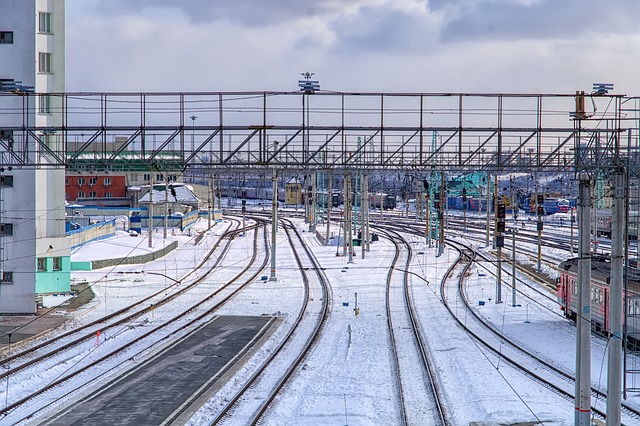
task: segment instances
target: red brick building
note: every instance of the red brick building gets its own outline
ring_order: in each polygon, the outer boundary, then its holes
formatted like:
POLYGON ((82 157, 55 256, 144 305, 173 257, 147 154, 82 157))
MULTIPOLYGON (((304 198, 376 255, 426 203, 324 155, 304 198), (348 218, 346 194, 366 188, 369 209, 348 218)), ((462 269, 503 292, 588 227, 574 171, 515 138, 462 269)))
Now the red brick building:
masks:
POLYGON ((67 202, 75 202, 79 199, 93 199, 97 200, 102 199, 127 197, 127 189, 126 176, 123 174, 116 174, 110 173, 108 174, 67 174, 65 181, 65 198, 67 202))

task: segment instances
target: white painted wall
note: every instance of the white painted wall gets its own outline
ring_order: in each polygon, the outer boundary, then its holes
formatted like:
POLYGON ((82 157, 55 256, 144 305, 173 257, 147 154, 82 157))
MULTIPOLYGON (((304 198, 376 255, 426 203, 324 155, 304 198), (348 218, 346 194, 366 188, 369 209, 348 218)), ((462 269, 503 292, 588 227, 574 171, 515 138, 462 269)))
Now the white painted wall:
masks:
MULTIPOLYGON (((14 175, 14 188, 2 188, 0 196, 0 219, 14 224, 14 235, 2 238, 2 244, 0 253, 2 269, 13 272, 14 284, 0 285, 0 313, 35 313, 35 293, 36 257, 70 256, 70 241, 64 235, 64 168, 38 170, 14 167, 10 172, 6 169, 1 173, 14 175)), ((65 92, 64 51, 64 0, 0 0, 0 30, 14 32, 14 43, 0 45, 0 77, 23 81, 24 85, 35 86, 36 93, 65 92), (52 53, 52 73, 38 73, 38 52, 52 53), (38 33, 40 11, 52 13, 52 34, 38 33)), ((13 108, 16 113, 0 114, 0 127, 20 127, 23 123, 23 107, 28 104, 28 125, 34 123, 38 126, 62 125, 61 98, 52 98, 50 114, 39 114, 38 96, 27 97, 14 94, 0 94, 0 108, 13 108)), ((62 147, 62 140, 59 134, 47 137, 41 136, 54 151, 62 147)), ((14 149, 23 149, 22 133, 17 131, 14 135, 14 149)), ((29 150, 36 149, 32 140, 29 150)), ((0 148, 0 155, 6 155, 0 148)))

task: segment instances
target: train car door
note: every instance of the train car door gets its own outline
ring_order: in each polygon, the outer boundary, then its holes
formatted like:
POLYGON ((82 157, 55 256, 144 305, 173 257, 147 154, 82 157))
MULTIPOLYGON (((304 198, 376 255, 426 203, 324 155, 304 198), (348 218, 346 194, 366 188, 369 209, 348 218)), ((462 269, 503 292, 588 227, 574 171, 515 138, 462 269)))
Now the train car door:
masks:
POLYGON ((608 286, 604 286, 603 288, 604 296, 604 300, 603 312, 604 318, 603 318, 605 335, 609 336, 610 329, 610 325, 609 327, 610 322, 609 313, 610 312, 609 305, 609 301, 610 297, 609 293, 610 287, 608 286))

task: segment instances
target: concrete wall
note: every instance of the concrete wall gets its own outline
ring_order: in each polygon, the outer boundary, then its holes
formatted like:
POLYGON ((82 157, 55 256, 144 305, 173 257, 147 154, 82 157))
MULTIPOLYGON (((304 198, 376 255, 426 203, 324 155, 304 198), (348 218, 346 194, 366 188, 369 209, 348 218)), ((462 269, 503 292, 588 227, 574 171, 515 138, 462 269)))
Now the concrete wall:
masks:
POLYGON ((98 269, 120 265, 131 264, 136 264, 147 263, 165 256, 167 254, 174 250, 178 247, 178 241, 174 241, 162 249, 161 250, 143 255, 101 260, 91 262, 91 269, 98 269))
POLYGON ((116 225, 115 221, 97 223, 77 230, 69 231, 69 237, 71 240, 71 245, 72 249, 92 241, 95 241, 111 237, 115 235, 116 225))

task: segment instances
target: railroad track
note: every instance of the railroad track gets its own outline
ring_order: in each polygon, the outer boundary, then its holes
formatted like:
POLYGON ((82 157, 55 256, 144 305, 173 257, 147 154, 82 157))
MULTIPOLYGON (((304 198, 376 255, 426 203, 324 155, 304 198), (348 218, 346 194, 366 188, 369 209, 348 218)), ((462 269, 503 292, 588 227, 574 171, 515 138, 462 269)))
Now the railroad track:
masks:
POLYGON ((426 424, 447 426, 451 424, 442 403, 443 397, 418 320, 411 297, 409 286, 409 272, 413 255, 410 245, 397 232, 386 230, 379 230, 395 245, 395 253, 386 280, 386 294, 385 298, 389 333, 398 383, 398 391, 402 425, 418 424, 426 424), (402 285, 396 285, 393 277, 394 270, 402 271, 402 285), (423 374, 416 374, 412 366, 421 365, 423 374), (425 406, 423 395, 430 395, 430 406, 425 406), (405 260, 398 266, 401 257, 405 260), (398 352, 402 348, 402 357, 398 352))
POLYGON ((302 307, 287 333, 268 358, 264 360, 252 375, 222 409, 219 413, 212 418, 209 424, 259 424, 264 415, 293 375, 301 366, 304 360, 319 337, 323 326, 328 318, 331 301, 331 293, 328 281, 319 263, 296 229, 289 220, 281 220, 303 280, 304 295, 302 307), (304 259, 298 251, 292 234, 304 250, 306 255, 304 259), (310 278, 307 271, 314 271, 315 280, 310 278), (269 374, 279 376, 274 379, 264 378, 269 374), (289 352, 297 354, 292 360, 289 352))
MULTIPOLYGON (((20 396, 0 410, 0 420, 15 423, 30 420, 66 400, 73 394, 102 378, 114 374, 114 362, 120 367, 122 363, 138 358, 167 341, 181 335, 210 320, 218 309, 232 298, 248 283, 255 279, 267 265, 268 259, 267 241, 265 229, 266 223, 261 223, 254 233, 253 254, 245 267, 230 280, 195 303, 168 319, 142 333, 121 333, 115 341, 110 341, 109 345, 101 344, 105 349, 91 361, 86 361, 82 366, 77 362, 73 371, 64 371, 55 379, 35 391, 20 396), (262 230, 264 237, 264 259, 258 267, 254 266, 258 256, 257 243, 258 230, 262 230), (245 281, 240 281, 248 275, 245 281), (251 269, 255 270, 252 274, 251 269)), ((205 274, 197 280, 204 280, 205 274)), ((130 332, 132 328, 126 328, 130 332)))
MULTIPOLYGON (((451 315, 469 336, 493 352, 502 360, 508 363, 518 370, 542 384, 568 400, 573 401, 574 397, 575 380, 573 374, 558 367, 552 362, 532 351, 502 332, 478 314, 476 310, 471 307, 464 291, 464 281, 468 271, 476 257, 475 251, 469 247, 459 243, 450 243, 449 247, 453 247, 461 253, 459 261, 465 263, 462 272, 458 274, 455 283, 447 286, 447 282, 452 282, 451 277, 455 268, 451 268, 446 278, 441 282, 441 289, 442 299, 451 315), (469 317, 475 320, 470 322, 469 317)), ((623 417, 628 424, 634 424, 640 420, 640 410, 623 402, 623 417)), ((592 386, 592 396, 594 401, 599 401, 606 406, 606 394, 592 386)), ((600 409, 592 405, 592 411, 603 419, 606 414, 600 409)))

